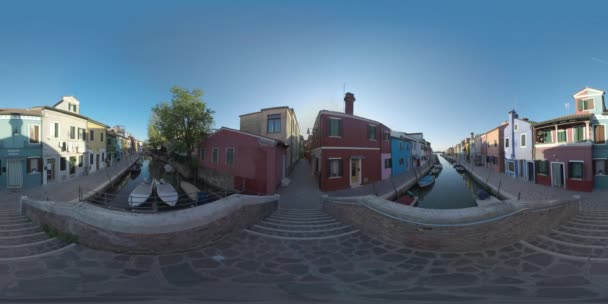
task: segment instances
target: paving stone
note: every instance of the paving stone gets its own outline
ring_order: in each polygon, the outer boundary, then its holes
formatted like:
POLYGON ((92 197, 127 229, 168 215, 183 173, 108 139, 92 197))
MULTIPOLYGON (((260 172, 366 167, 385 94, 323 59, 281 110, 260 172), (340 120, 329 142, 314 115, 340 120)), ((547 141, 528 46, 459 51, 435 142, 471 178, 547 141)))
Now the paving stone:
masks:
POLYGON ((451 285, 456 286, 471 285, 477 283, 478 277, 471 274, 456 273, 454 274, 448 274, 429 276, 422 277, 417 281, 424 285, 443 286, 447 286, 451 285))
POLYGON ((122 273, 128 276, 137 276, 141 274, 149 272, 146 270, 141 270, 137 269, 127 268, 128 269, 124 269, 122 273))
POLYGON ((424 265, 429 263, 429 260, 424 258, 418 257, 411 257, 413 258, 409 258, 405 263, 409 264, 424 265))
POLYGON ((380 259, 384 261, 391 262, 396 262, 403 261, 407 259, 408 258, 404 256, 399 254, 389 254, 382 256, 380 259))
POLYGON ((419 257, 425 258, 432 259, 436 257, 435 253, 431 252, 416 251, 414 254, 419 257))
POLYGON ((481 297, 469 296, 462 296, 450 295, 438 293, 419 294, 405 293, 377 293, 375 294, 366 294, 361 296, 373 299, 390 300, 407 301, 405 302, 418 301, 433 301, 448 302, 463 303, 472 301, 476 301, 485 299, 481 297))
POLYGON ((182 261, 183 260, 183 256, 181 255, 166 255, 164 256, 160 256, 158 259, 160 265, 163 266, 172 264, 176 264, 182 261))
POLYGON ((141 269, 147 269, 151 267, 155 261, 155 258, 151 256, 135 256, 134 259, 134 264, 136 268, 141 269))
POLYGON ((309 270, 307 265, 301 264, 287 264, 282 266, 279 268, 290 274, 296 275, 300 275, 308 273, 309 270))
POLYGON ((565 298, 583 298, 594 297, 598 294, 585 288, 575 288, 561 287, 559 288, 539 288, 536 293, 536 297, 546 297, 562 299, 565 298))
POLYGON ((309 297, 312 295, 334 295, 338 293, 333 287, 323 283, 281 283, 277 286, 289 294, 302 295, 309 297))
POLYGON ((43 268, 31 268, 33 269, 29 269, 19 270, 15 272, 15 276, 19 278, 25 278, 30 277, 39 276, 43 275, 47 273, 47 270, 43 268))
POLYGON ((372 250, 373 254, 377 255, 381 255, 386 253, 387 251, 386 249, 379 247, 376 247, 372 248, 372 250))
POLYGON ((557 286, 576 286, 585 285, 589 284, 589 281, 585 278, 581 276, 567 276, 565 277, 560 277, 547 279, 537 282, 536 285, 541 286, 550 286, 548 287, 557 286))
POLYGON ((11 291, 21 295, 31 296, 38 295, 38 296, 45 295, 67 294, 74 291, 80 282, 80 279, 75 277, 55 276, 51 276, 49 277, 45 277, 32 279, 20 280, 17 283, 16 287, 11 289, 11 291))
POLYGON ((319 267, 319 272, 323 274, 327 274, 336 272, 336 269, 332 267, 321 267, 320 269, 319 267))
POLYGON ((537 272, 541 270, 541 268, 528 263, 523 263, 521 267, 522 271, 525 272, 537 272))
POLYGON ((558 264, 552 265, 545 270, 546 273, 552 275, 567 275, 580 272, 580 268, 568 264, 562 263, 558 264))
POLYGON ((117 255, 113 257, 113 260, 124 262, 126 262, 130 260, 131 258, 131 256, 127 255, 117 255))
POLYGON ((526 289, 518 287, 512 286, 501 286, 485 285, 480 287, 470 287, 457 289, 458 291, 472 294, 477 295, 499 295, 512 297, 513 296, 522 295, 526 293, 526 289))
POLYGON ((507 268, 499 266, 493 269, 493 273, 497 274, 495 275, 506 276, 517 276, 518 274, 517 270, 516 270, 512 268, 507 268))
POLYGON ((524 260, 537 265, 545 267, 549 265, 553 262, 554 258, 555 257, 546 254, 540 253, 536 253, 538 254, 534 254, 521 258, 524 260))
POLYGON ((358 273, 353 272, 349 273, 337 273, 333 275, 344 282, 353 282, 365 280, 369 279, 370 277, 369 275, 362 273, 358 273))
POLYGON ((522 284, 526 282, 520 279, 511 277, 507 277, 501 276, 491 281, 492 283, 497 284, 522 284))
POLYGON ((245 260, 247 261, 242 261, 235 264, 234 266, 241 269, 252 272, 256 271, 261 265, 259 262, 251 260, 245 260))
POLYGON ((191 263, 194 268, 216 268, 222 265, 222 264, 210 258, 205 258, 207 259, 192 260, 191 263))
POLYGON ((604 276, 608 276, 608 263, 597 263, 593 262, 590 266, 590 274, 593 275, 604 276))
POLYGON ((213 281, 212 279, 203 276, 193 270, 189 265, 185 263, 180 264, 167 266, 161 268, 162 273, 166 280, 171 284, 175 286, 189 286, 196 285, 202 282, 213 281))

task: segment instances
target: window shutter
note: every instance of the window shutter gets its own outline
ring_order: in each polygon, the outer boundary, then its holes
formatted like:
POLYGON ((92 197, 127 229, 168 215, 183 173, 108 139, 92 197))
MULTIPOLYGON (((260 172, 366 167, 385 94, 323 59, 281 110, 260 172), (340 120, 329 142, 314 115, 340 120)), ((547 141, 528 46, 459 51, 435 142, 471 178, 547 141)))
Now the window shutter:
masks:
POLYGON ((344 176, 343 173, 343 161, 341 160, 339 160, 339 176, 344 176))
POLYGON ((31 172, 30 159, 26 159, 26 173, 30 174, 29 173, 31 172))
POLYGON ((327 173, 327 177, 330 177, 331 175, 331 167, 330 169, 331 165, 330 167, 331 163, 332 162, 328 159, 326 162, 327 173))
POLYGON ((577 105, 578 111, 582 111, 583 109, 583 105, 584 101, 583 100, 579 100, 578 102, 577 100, 577 105))
POLYGON ((593 109, 594 107, 594 101, 595 100, 591 99, 589 101, 588 99, 587 109, 593 109))
POLYGON ((332 119, 329 119, 328 117, 327 122, 327 136, 331 136, 332 134, 331 135, 332 125, 332 119))
POLYGON ((342 131, 342 120, 338 120, 338 132, 339 136, 343 136, 342 131))
POLYGON ((39 172, 43 172, 44 171, 42 165, 42 160, 40 157, 38 160, 38 170, 39 172))

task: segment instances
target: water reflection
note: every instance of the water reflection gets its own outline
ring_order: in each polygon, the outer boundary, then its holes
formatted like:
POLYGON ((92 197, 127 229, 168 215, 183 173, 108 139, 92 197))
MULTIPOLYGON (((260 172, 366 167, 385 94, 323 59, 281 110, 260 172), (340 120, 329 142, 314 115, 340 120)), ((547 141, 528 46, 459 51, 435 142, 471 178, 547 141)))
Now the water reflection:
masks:
POLYGON ((424 188, 420 188, 417 186, 410 190, 415 196, 419 196, 417 206, 422 208, 437 209, 454 209, 472 207, 477 206, 475 198, 479 190, 484 188, 466 174, 461 174, 456 171, 449 162, 439 155, 440 162, 443 166, 443 169, 436 178, 434 185, 424 188))

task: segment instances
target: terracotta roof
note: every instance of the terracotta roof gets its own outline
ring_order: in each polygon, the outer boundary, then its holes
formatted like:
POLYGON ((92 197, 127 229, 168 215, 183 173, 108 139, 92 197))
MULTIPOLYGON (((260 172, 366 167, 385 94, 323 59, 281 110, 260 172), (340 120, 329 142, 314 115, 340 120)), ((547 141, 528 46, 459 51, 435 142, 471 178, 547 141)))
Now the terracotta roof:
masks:
POLYGON ((321 110, 318 115, 323 114, 321 113, 327 114, 340 116, 344 117, 348 117, 355 118, 355 119, 367 121, 372 123, 384 125, 383 123, 370 119, 367 118, 354 115, 347 114, 343 112, 332 111, 326 110, 321 110))
POLYGON ((217 130, 208 136, 210 137, 218 133, 223 130, 239 133, 246 135, 276 142, 277 145, 288 147, 289 145, 280 140, 260 135, 247 132, 226 127, 221 127, 221 128, 217 130))
POLYGON ((535 123, 531 123, 531 125, 536 126, 548 125, 550 124, 562 122, 570 122, 588 120, 592 117, 593 114, 587 113, 583 114, 575 114, 563 116, 544 121, 535 123))
POLYGON ((41 116, 41 111, 37 109, 26 109, 6 108, 0 108, 0 115, 22 115, 37 116, 41 116))
POLYGON ((105 124, 78 113, 76 113, 52 107, 44 106, 40 106, 42 107, 36 107, 31 109, 42 110, 49 110, 54 111, 84 119, 103 126, 107 128, 109 128, 109 126, 105 124))
POLYGON ((264 108, 259 111, 255 112, 253 112, 245 114, 239 115, 239 117, 246 116, 254 114, 262 113, 261 112, 269 110, 284 109, 291 109, 287 106, 278 106, 276 107, 264 108))

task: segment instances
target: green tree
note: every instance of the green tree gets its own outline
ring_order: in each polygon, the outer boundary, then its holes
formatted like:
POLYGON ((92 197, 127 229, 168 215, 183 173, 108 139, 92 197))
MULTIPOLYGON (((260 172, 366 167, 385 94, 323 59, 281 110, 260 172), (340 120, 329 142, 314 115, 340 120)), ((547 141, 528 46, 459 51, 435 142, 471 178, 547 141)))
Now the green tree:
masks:
POLYGON ((157 126, 158 117, 153 112, 148 123, 148 142, 149 146, 155 149, 159 148, 164 145, 165 141, 161 136, 157 126))
POLYGON ((161 139, 165 139, 170 140, 175 143, 175 147, 181 152, 186 152, 188 163, 192 162, 191 154, 195 145, 205 138, 212 132, 213 118, 214 111, 208 109, 206 103, 201 100, 203 92, 198 89, 189 90, 177 86, 171 87, 172 96, 171 103, 163 102, 153 107, 152 110, 153 114, 156 118, 152 120, 152 124, 159 134, 161 139))

